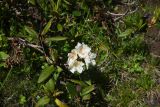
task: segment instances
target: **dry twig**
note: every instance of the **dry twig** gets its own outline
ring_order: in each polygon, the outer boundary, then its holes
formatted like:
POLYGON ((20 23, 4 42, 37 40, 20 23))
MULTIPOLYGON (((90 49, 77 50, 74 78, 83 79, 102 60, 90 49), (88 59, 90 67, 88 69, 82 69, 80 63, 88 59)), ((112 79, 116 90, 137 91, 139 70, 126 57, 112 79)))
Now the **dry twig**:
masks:
POLYGON ((127 10, 126 12, 117 14, 115 13, 114 13, 107 11, 106 15, 107 14, 108 14, 116 18, 113 19, 115 22, 119 20, 127 15, 135 13, 138 9, 138 7, 136 8, 135 9, 131 11, 132 10, 127 10))
POLYGON ((18 41, 16 42, 20 44, 20 45, 33 48, 37 50, 43 54, 44 54, 44 51, 43 51, 41 46, 32 44, 25 40, 21 38, 11 37, 6 38, 11 41, 13 40, 18 41))
POLYGON ((23 46, 32 48, 42 53, 42 55, 43 53, 45 57, 47 62, 52 64, 53 62, 46 54, 43 47, 38 45, 32 44, 25 40, 25 39, 14 37, 8 37, 7 39, 11 41, 15 41, 19 44, 23 46))
POLYGON ((108 11, 104 14, 110 15, 114 18, 113 19, 115 22, 130 14, 131 14, 135 13, 138 9, 139 7, 138 6, 133 10, 130 9, 130 7, 134 6, 135 7, 136 6, 136 2, 134 1, 132 2, 118 2, 122 5, 126 5, 128 7, 127 11, 126 11, 123 13, 113 13, 109 11, 108 11))

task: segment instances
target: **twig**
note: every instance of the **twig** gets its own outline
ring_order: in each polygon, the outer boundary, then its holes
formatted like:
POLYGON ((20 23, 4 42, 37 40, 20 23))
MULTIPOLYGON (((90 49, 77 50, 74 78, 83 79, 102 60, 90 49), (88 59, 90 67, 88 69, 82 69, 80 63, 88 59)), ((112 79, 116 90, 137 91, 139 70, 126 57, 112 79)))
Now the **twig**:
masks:
POLYGON ((132 14, 136 12, 137 11, 139 6, 137 6, 133 11, 129 11, 128 14, 132 14))
POLYGON ((28 43, 26 46, 31 47, 41 52, 42 53, 44 53, 44 51, 42 51, 40 46, 28 43))
POLYGON ((115 22, 119 20, 125 16, 131 14, 135 13, 138 9, 138 6, 135 10, 126 12, 125 14, 114 19, 113 19, 115 22))
MULTIPOLYGON (((129 9, 123 13, 120 13, 116 14, 118 13, 113 13, 109 11, 108 11, 104 14, 110 15, 114 17, 113 20, 116 21, 120 20, 122 18, 127 15, 134 13, 138 10, 138 6, 133 10, 131 10, 129 9)), ((130 0, 127 2, 119 2, 121 1, 117 2, 120 3, 122 5, 127 5, 128 7, 128 8, 135 4, 137 2, 135 1, 131 2, 130 0)))
POLYGON ((121 2, 121 4, 131 6, 129 5, 134 5, 136 1, 132 1, 134 2, 121 2))
POLYGON ((135 4, 136 2, 137 1, 133 1, 133 2, 129 0, 127 2, 123 2, 119 0, 120 1, 114 0, 113 1, 114 3, 118 5, 125 5, 130 6, 135 4))
MULTIPOLYGON (((127 10, 124 14, 121 14, 121 17, 119 13, 119 17, 118 17, 112 20, 116 21, 115 22, 119 20, 125 16, 131 14, 135 13, 138 9, 138 6, 135 10, 131 11, 127 10)), ((116 15, 118 16, 118 14, 116 15)))
POLYGON ((126 12, 122 14, 118 14, 107 11, 107 14, 109 14, 113 16, 123 16, 127 14, 128 13, 128 9, 126 12))
POLYGON ((48 63, 52 64, 53 62, 46 54, 44 50, 44 47, 42 46, 32 44, 25 40, 21 38, 13 37, 8 37, 7 39, 11 41, 15 41, 19 43, 21 45, 28 47, 33 48, 42 53, 43 55, 44 53, 45 58, 48 63))
POLYGON ((42 53, 43 55, 44 53, 44 51, 43 51, 41 46, 32 44, 25 40, 21 38, 9 37, 7 39, 12 41, 13 40, 17 41, 18 43, 24 46, 30 47, 35 49, 42 53))

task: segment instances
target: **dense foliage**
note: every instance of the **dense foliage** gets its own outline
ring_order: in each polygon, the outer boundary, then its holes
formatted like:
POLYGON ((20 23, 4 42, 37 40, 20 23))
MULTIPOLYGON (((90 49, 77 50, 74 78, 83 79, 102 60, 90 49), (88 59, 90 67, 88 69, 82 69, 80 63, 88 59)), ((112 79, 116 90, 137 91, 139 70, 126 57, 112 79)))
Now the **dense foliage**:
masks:
POLYGON ((160 2, 155 0, 155 4, 148 0, 147 0, 145 5, 144 0, 122 0, 118 1, 114 0, 5 0, 0 2, 0 106, 11 107, 23 106, 32 107, 46 106, 50 107, 97 107, 116 106, 121 107, 160 106, 160 82, 159 78, 160 74, 160 58, 160 52, 159 48, 160 44, 160 7, 160 2), (67 62, 69 53, 74 49, 78 42, 86 44, 90 47, 91 51, 96 54, 96 64, 91 65, 81 73, 76 72, 74 73, 70 72, 67 62))

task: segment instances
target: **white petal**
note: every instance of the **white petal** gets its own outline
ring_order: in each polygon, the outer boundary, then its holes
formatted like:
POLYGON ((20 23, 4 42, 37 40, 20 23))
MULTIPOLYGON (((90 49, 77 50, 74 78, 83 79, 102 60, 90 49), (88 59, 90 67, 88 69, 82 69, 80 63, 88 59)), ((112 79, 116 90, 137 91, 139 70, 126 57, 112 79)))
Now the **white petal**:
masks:
POLYGON ((82 44, 78 42, 76 46, 75 45, 75 49, 78 49, 82 44))
POLYGON ((83 44, 77 49, 78 51, 78 55, 80 58, 84 58, 88 55, 91 50, 92 49, 87 46, 88 45, 83 44))
POLYGON ((74 60, 70 58, 69 58, 67 62, 67 66, 68 65, 70 66, 74 64, 75 60, 74 60))
POLYGON ((72 66, 70 67, 70 71, 73 73, 76 71, 80 73, 82 73, 84 64, 83 62, 79 61, 76 60, 72 66))
POLYGON ((83 67, 79 67, 78 69, 77 67, 77 72, 82 73, 83 69, 83 67))
POLYGON ((85 58, 84 60, 86 65, 87 70, 88 68, 88 67, 91 62, 89 58, 85 58))
POLYGON ((68 59, 67 63, 70 67, 75 61, 76 59, 77 61, 78 56, 77 55, 77 51, 78 50, 74 49, 70 52, 72 53, 68 53, 68 59))
POLYGON ((77 58, 77 51, 76 50, 72 50, 71 53, 68 53, 68 58, 72 58, 74 60, 78 59, 77 58))
POLYGON ((94 60, 91 61, 91 62, 93 66, 96 65, 96 61, 94 60))
POLYGON ((76 71, 75 67, 73 67, 69 70, 73 73, 76 71))
POLYGON ((90 59, 92 59, 96 58, 96 54, 90 52, 89 55, 90 59))
POLYGON ((70 51, 73 53, 76 54, 78 53, 78 50, 76 49, 74 49, 70 51))

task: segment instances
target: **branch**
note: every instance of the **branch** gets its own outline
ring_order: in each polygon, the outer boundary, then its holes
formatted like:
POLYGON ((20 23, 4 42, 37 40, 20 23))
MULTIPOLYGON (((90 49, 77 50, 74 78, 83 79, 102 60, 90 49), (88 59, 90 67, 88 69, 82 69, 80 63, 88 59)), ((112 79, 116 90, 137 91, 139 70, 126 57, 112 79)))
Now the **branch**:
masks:
POLYGON ((117 17, 112 20, 117 21, 124 17, 124 16, 135 13, 138 9, 138 7, 135 8, 135 9, 131 11, 129 10, 128 10, 125 12, 121 14, 118 14, 107 11, 106 15, 107 14, 108 14, 114 17, 117 17))
POLYGON ((25 40, 21 38, 13 37, 8 37, 7 39, 11 41, 15 41, 19 43, 19 44, 24 46, 33 48, 37 50, 43 54, 44 54, 44 51, 43 51, 41 46, 32 44, 25 40))
POLYGON ((113 3, 119 5, 125 5, 130 6, 135 4, 136 2, 137 1, 133 1, 133 2, 129 0, 128 2, 124 2, 115 0, 113 0, 113 3))
POLYGON ((135 10, 126 12, 127 13, 123 15, 114 19, 114 21, 117 21, 124 17, 124 16, 135 13, 138 9, 138 6, 135 10))
POLYGON ((15 41, 21 45, 28 47, 33 48, 42 53, 43 55, 44 53, 45 58, 48 63, 53 64, 53 62, 46 54, 43 47, 41 46, 32 44, 25 40, 21 38, 13 37, 8 37, 7 39, 11 41, 15 41))
POLYGON ((133 5, 137 2, 135 1, 131 2, 120 2, 124 5, 129 5, 127 6, 133 5))
POLYGON ((113 16, 123 16, 127 14, 128 13, 128 9, 126 12, 122 14, 118 14, 107 11, 106 15, 107 14, 109 14, 113 16))
POLYGON ((128 7, 127 11, 123 12, 125 13, 120 13, 116 14, 118 13, 113 13, 109 11, 108 11, 104 14, 111 15, 112 16, 114 21, 118 21, 119 20, 127 15, 134 13, 137 11, 139 6, 136 5, 136 1, 129 0, 126 2, 118 1, 114 0, 114 2, 116 2, 120 4, 120 5, 127 6, 128 7), (135 6, 137 7, 133 10, 129 8, 131 7, 135 7, 135 6))

